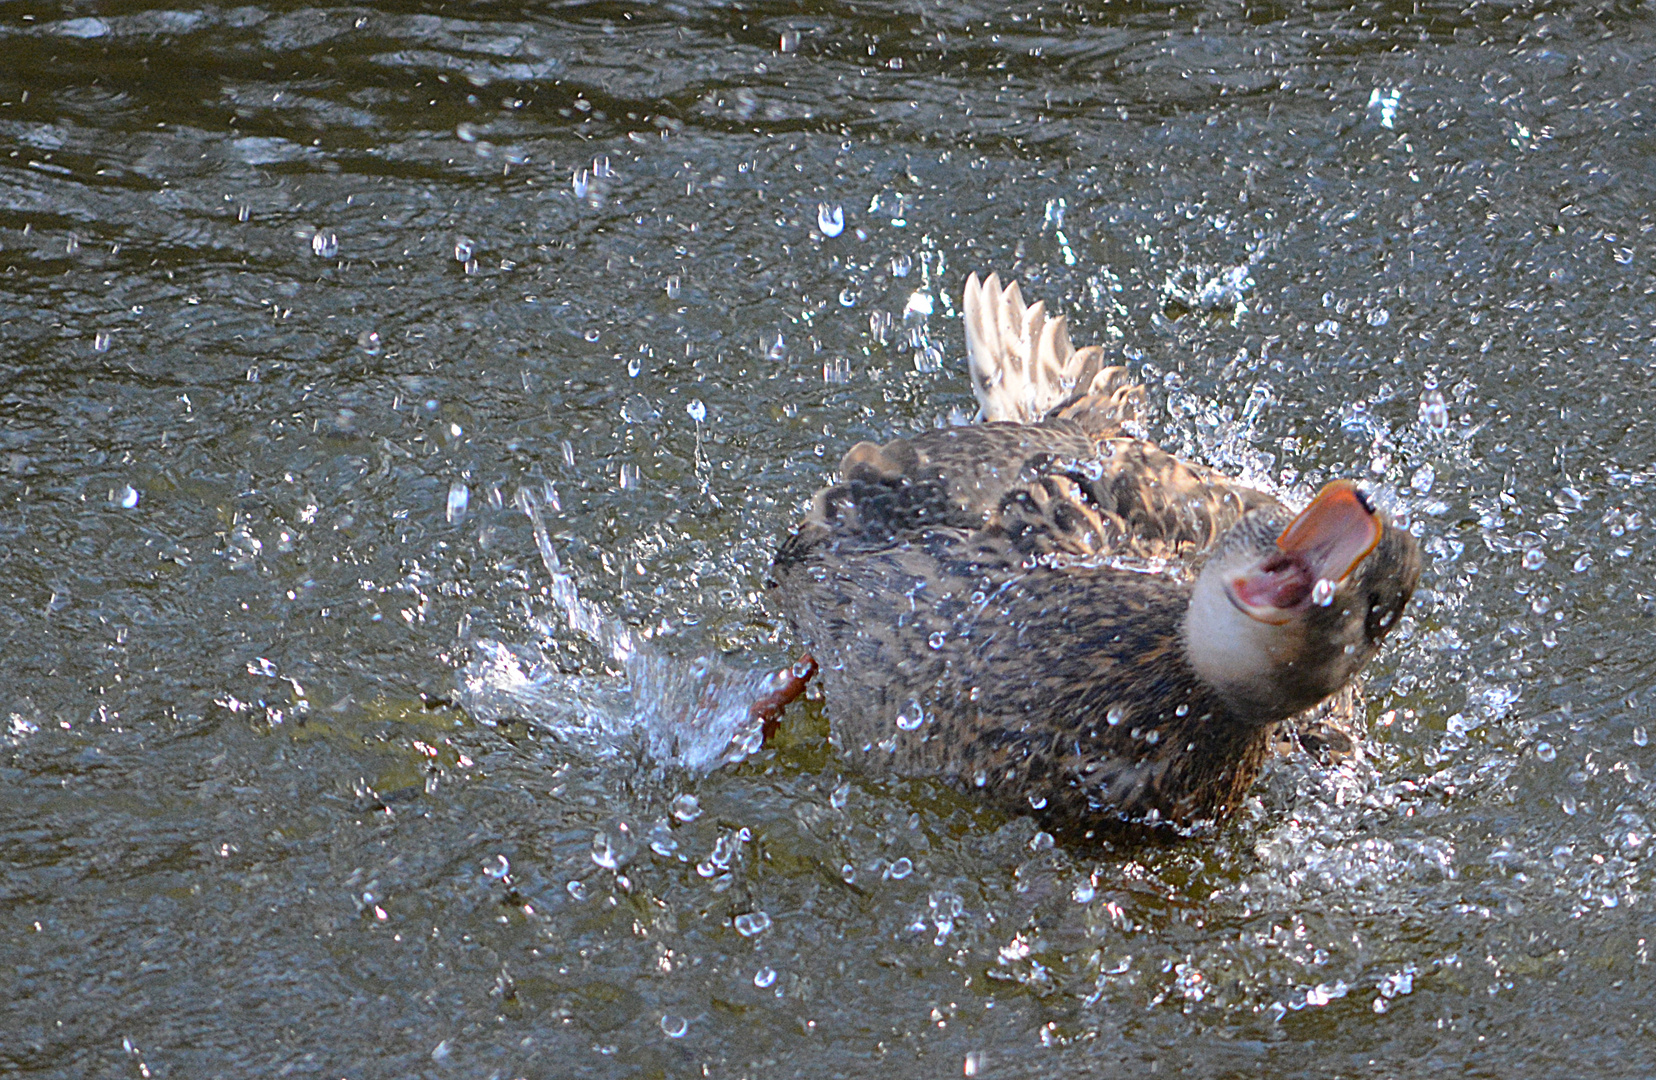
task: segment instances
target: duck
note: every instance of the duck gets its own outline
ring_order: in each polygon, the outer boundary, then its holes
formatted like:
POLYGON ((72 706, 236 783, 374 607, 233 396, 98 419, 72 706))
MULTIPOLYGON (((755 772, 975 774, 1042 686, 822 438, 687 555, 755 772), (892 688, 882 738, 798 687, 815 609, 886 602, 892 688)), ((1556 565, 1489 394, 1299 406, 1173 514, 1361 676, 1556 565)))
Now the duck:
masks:
POLYGON ((970 422, 852 448, 773 556, 772 583, 778 604, 806 649, 776 707, 820 671, 832 743, 856 766, 876 773, 937 779, 1011 813, 1033 813, 1056 828, 1090 835, 1121 825, 1192 831, 1224 821, 1254 783, 1290 721, 1342 700, 1351 709, 1353 681, 1398 624, 1422 571, 1417 541, 1352 480, 1335 480, 1297 511, 1272 494, 1165 451, 1148 437, 1146 392, 1098 346, 1073 347, 1065 318, 1025 303, 1018 285, 972 273, 962 299, 967 361, 978 412, 970 422))

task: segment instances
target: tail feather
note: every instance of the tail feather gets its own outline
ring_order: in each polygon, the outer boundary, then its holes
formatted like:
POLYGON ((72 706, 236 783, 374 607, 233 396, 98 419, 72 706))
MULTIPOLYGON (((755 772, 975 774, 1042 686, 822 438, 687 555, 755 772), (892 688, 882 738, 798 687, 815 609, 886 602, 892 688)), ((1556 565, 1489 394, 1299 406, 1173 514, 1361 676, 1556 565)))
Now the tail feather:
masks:
POLYGON ((1096 346, 1076 350, 1072 345, 1064 316, 1047 317, 1044 301, 1026 306, 1016 281, 1003 287, 996 273, 981 281, 974 271, 967 279, 963 300, 968 359, 974 394, 980 407, 976 420, 1034 423, 1063 408, 1067 414, 1108 408, 1113 415, 1089 417, 1095 427, 1106 421, 1116 425, 1135 420, 1143 391, 1133 394, 1124 368, 1103 366, 1104 352, 1096 346))

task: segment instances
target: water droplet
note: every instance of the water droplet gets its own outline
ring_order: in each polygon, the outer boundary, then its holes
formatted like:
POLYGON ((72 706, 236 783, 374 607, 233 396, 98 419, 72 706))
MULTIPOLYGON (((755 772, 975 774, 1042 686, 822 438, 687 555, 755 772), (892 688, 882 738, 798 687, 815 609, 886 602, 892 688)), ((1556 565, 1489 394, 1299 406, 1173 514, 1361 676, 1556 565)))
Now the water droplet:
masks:
POLYGON ((766 355, 770 360, 779 362, 786 357, 787 349, 785 336, 779 331, 774 340, 767 343, 762 341, 765 346, 766 355))
POLYGON ((672 815, 681 822, 689 822, 698 818, 702 812, 696 797, 691 794, 682 794, 673 801, 671 809, 672 815))
POLYGON ((1419 410, 1421 422, 1430 429, 1442 431, 1448 428, 1450 421, 1449 412, 1444 398, 1441 392, 1435 389, 1429 389, 1422 395, 1419 410))
POLYGON ((140 504, 141 493, 130 485, 125 485, 115 493, 115 504, 124 509, 134 509, 140 504))
POLYGON ((963 1075, 967 1077, 974 1077, 982 1074, 987 1066, 987 1054, 983 1051, 973 1051, 966 1054, 963 1066, 963 1075))
POLYGON ((773 924, 770 916, 764 910, 738 915, 733 919, 734 928, 744 937, 751 938, 767 930, 773 924))
POLYGON ((1034 834, 1029 843, 1030 850, 1036 852, 1051 850, 1055 845, 1055 839, 1051 834, 1044 831, 1039 831, 1034 834))
POLYGON ((587 170, 583 169, 573 172, 571 184, 574 195, 578 199, 584 199, 588 194, 591 186, 587 170))
POLYGON ((795 53, 798 47, 800 36, 797 31, 790 29, 781 31, 779 43, 779 51, 785 54, 795 53))
POLYGON ((1085 904, 1089 903, 1095 898, 1096 889, 1092 880, 1088 878, 1077 883, 1072 891, 1072 898, 1076 903, 1085 904))
POLYGON ((1581 573, 1585 571, 1593 565, 1593 561, 1590 554, 1584 553, 1573 563, 1573 571, 1577 573, 1581 573))
POLYGON ((823 203, 818 205, 817 222, 819 231, 827 238, 833 238, 839 236, 843 232, 845 223, 843 209, 839 204, 831 204, 823 203))
POLYGON ((687 414, 698 424, 704 422, 706 418, 706 408, 704 403, 699 399, 692 399, 686 406, 687 414))
POLYGON ((1319 578, 1314 584, 1311 595, 1312 602, 1321 607, 1327 607, 1332 604, 1337 586, 1331 579, 1319 578))
POLYGON ((660 1021, 661 1030, 668 1038, 675 1039, 681 1038, 688 1032, 688 1022, 685 1018, 671 1014, 663 1014, 660 1021))
POLYGON ((1415 470, 1411 478, 1411 487, 1423 494, 1430 492, 1435 482, 1435 471, 1432 465, 1424 464, 1415 470))
POLYGON ((579 880, 572 880, 567 883, 566 888, 571 897, 577 901, 584 901, 588 895, 588 891, 584 883, 579 880))
POLYGON ((318 257, 331 259, 337 255, 339 246, 336 234, 330 231, 318 231, 312 236, 311 245, 314 254, 318 257))
POLYGON ((94 334, 93 345, 94 351, 99 352, 106 352, 110 346, 111 338, 110 332, 106 330, 99 330, 94 334))
POLYGON ((382 346, 381 334, 374 330, 365 330, 358 335, 357 342, 359 348, 368 355, 373 356, 380 354, 382 346))
POLYGON ((848 862, 841 866, 841 874, 842 880, 849 884, 854 883, 856 876, 855 866, 848 862))
POLYGON ((759 968, 753 976, 753 984, 762 990, 770 987, 777 981, 777 972, 767 965, 759 968))
POLYGON ((1527 549, 1522 556, 1521 563, 1524 569, 1533 571, 1541 568, 1546 563, 1546 555, 1539 547, 1527 549))
POLYGON ((1566 815, 1573 816, 1577 813, 1577 803, 1573 796, 1566 794, 1560 798, 1560 807, 1566 815))
POLYGON ((642 369, 642 364, 640 359, 635 357, 629 360, 627 367, 629 377, 637 378, 642 369))
POLYGON ((892 257, 890 265, 892 274, 896 277, 902 278, 908 276, 912 267, 912 257, 906 253, 900 253, 892 257))
POLYGON ((494 858, 483 863, 482 871, 485 876, 495 880, 503 880, 508 876, 510 869, 509 859, 503 854, 497 854, 494 858))
POLYGON ((1536 743, 1535 752, 1538 759, 1544 762, 1550 762, 1556 759, 1556 750, 1552 744, 1548 741, 1543 741, 1536 743))
POLYGON ((465 519, 469 503, 469 487, 464 483, 457 480, 452 482, 447 495, 446 516, 448 522, 452 524, 465 519))
POLYGON ((1649 740, 1647 730, 1644 726, 1640 725, 1634 727, 1632 731, 1632 740, 1634 744, 1639 747, 1644 747, 1648 745, 1649 740))
POLYGON ((679 298, 681 290, 681 277, 677 274, 673 274, 668 277, 666 281, 665 289, 667 297, 671 300, 675 300, 679 298))
POLYGON ((1181 718, 1189 714, 1190 709, 1188 704, 1181 704, 1175 708, 1175 715, 1181 718))
POLYGON ((460 236, 455 239, 453 253, 456 261, 464 264, 474 260, 474 242, 465 236, 460 236))
POLYGON ((1117 726, 1121 724, 1125 717, 1125 713, 1124 709, 1120 704, 1110 706, 1106 714, 1106 721, 1109 726, 1117 726))
POLYGON ((238 222, 245 223, 250 220, 251 214, 250 206, 243 204, 238 207, 237 218, 238 222))

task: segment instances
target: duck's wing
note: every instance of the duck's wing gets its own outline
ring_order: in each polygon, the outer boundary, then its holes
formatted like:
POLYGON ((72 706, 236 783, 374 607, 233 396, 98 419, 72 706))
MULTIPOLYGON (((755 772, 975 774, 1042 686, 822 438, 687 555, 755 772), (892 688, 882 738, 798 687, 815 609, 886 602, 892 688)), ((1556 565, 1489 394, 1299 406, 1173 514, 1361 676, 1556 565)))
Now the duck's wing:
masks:
POLYGON ((1004 550, 1023 558, 1053 555, 1140 560, 1174 572, 1187 572, 1228 527, 1252 508, 1276 504, 1273 498, 1204 467, 1179 460, 1146 440, 1117 436, 1098 440, 1075 419, 1057 415, 1036 425, 990 423, 935 430, 880 446, 860 442, 842 460, 839 482, 817 491, 804 521, 778 551, 777 569, 818 556, 832 557, 914 543, 942 529, 959 533, 967 549, 1004 550))
POLYGON ((1133 383, 1125 368, 1104 366, 1104 351, 1096 346, 1074 349, 1064 316, 1048 317, 1043 301, 1027 306, 1015 281, 1003 286, 995 273, 981 282, 975 272, 967 277, 962 304, 969 368, 980 421, 1004 421, 1033 424, 1058 414, 1075 420, 1099 439, 1123 431, 1142 435, 1139 423, 1145 400, 1142 388, 1133 383))

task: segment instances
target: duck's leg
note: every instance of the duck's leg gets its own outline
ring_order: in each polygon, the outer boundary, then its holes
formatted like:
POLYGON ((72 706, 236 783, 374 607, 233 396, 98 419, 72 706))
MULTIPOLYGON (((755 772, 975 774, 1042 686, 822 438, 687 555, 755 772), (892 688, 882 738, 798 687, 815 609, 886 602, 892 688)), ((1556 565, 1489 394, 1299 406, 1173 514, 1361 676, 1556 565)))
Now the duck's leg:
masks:
POLYGON ((762 685, 763 694, 750 705, 750 717, 761 721, 763 737, 768 741, 778 727, 784 708, 803 694, 807 684, 819 669, 817 663, 810 654, 802 654, 793 664, 770 675, 762 685))

